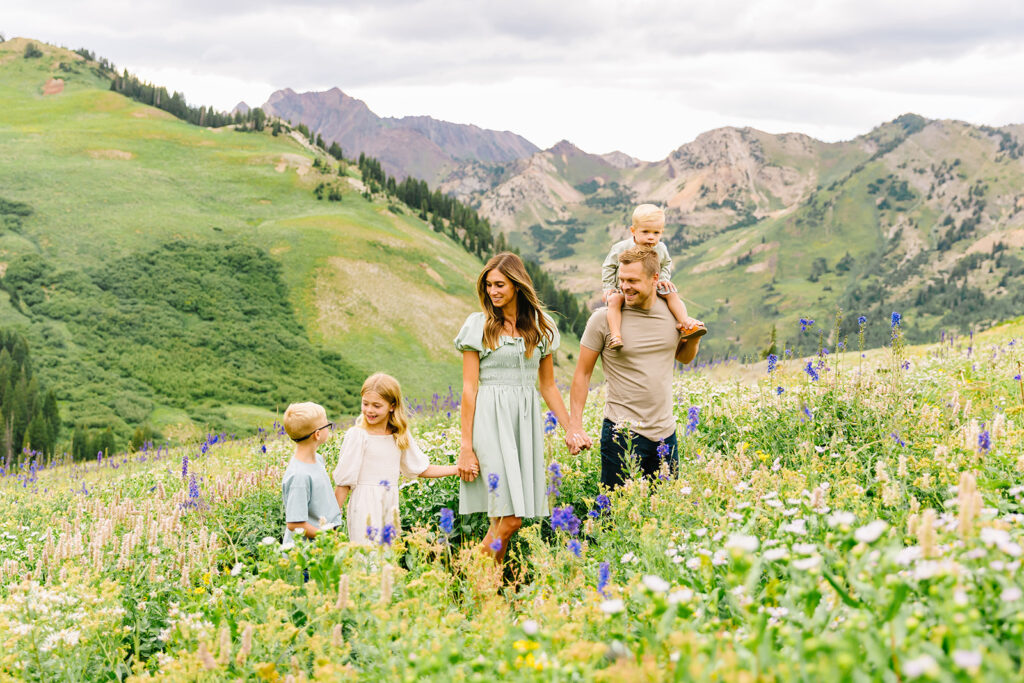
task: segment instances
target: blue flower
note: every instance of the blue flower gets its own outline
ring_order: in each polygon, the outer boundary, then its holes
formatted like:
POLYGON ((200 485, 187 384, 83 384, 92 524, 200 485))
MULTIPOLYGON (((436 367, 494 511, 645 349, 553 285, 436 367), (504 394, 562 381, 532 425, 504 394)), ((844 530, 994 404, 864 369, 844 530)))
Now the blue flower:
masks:
MULTIPOLYGON (((979 433, 978 440, 978 451, 986 455, 991 449, 991 439, 989 431, 984 429, 979 433)), ((984 424, 982 424, 982 428, 984 428, 984 424)))
POLYGON ((489 545, 490 551, 497 552, 501 550, 503 545, 501 538, 495 538, 489 545))
POLYGON ((610 507, 610 500, 607 495, 603 494, 599 494, 596 498, 596 503, 599 509, 603 511, 607 511, 610 507))
POLYGON ((610 564, 606 561, 599 564, 599 574, 597 588, 598 592, 602 595, 605 595, 605 590, 610 581, 610 564))
POLYGON ((563 476, 558 462, 552 462, 548 469, 550 476, 550 482, 545 493, 548 495, 553 495, 557 498, 560 494, 560 487, 563 476))
POLYGON ((553 411, 548 410, 545 415, 544 430, 545 434, 551 435, 555 431, 557 424, 557 420, 553 411))
POLYGON ((693 433, 696 431, 699 424, 699 418, 700 408, 697 406, 690 406, 688 410, 688 419, 686 427, 686 434, 688 435, 693 433))
POLYGON ((581 556, 582 547, 580 543, 577 539, 574 538, 569 540, 567 547, 577 558, 581 556))
POLYGON ((909 361, 905 361, 901 364, 901 368, 904 370, 908 370, 910 367, 910 363, 909 361))
POLYGON ((368 525, 366 528, 366 538, 372 542, 376 539, 377 535, 377 530, 375 527, 368 525))
POLYGON ((387 479, 383 479, 379 481, 379 485, 386 488, 390 487, 390 483, 387 479))
POLYGON ((891 328, 895 328, 901 324, 902 317, 900 313, 894 311, 891 315, 891 319, 890 324, 891 324, 891 328))
POLYGON ((394 525, 390 524, 385 524, 381 530, 380 539, 380 544, 390 546, 397 535, 397 531, 394 525))
POLYGON ((183 479, 188 476, 188 467, 189 461, 187 453, 183 454, 182 461, 182 473, 181 475, 183 479))
POLYGON ((562 530, 567 532, 574 536, 578 534, 580 526, 580 522, 574 513, 572 505, 564 505, 566 506, 554 508, 551 519, 552 528, 562 530))
POLYGON ((1015 375, 1013 379, 1016 381, 1021 381, 1021 374, 1019 373, 1016 375, 1015 375))
POLYGON ((802 412, 805 417, 801 417, 802 421, 813 420, 813 414, 806 404, 802 408, 802 412))
POLYGON ((899 446, 904 447, 907 445, 901 438, 899 434, 894 432, 890 435, 899 446))
POLYGON ((496 493, 499 484, 500 478, 498 474, 494 473, 490 473, 487 478, 488 484, 488 491, 492 493, 496 493))
POLYGON ((809 360, 804 370, 806 374, 810 377, 812 381, 817 381, 819 378, 819 376, 811 361, 809 360))
POLYGON ((775 391, 777 395, 781 395, 785 390, 782 386, 777 386, 775 391))
POLYGON ((453 533, 454 523, 454 514, 452 510, 446 507, 441 509, 439 516, 439 526, 444 533, 449 535, 453 533))
POLYGON ((768 373, 770 374, 774 372, 776 368, 778 360, 778 356, 773 353, 767 356, 767 365, 768 373))
POLYGON ((670 456, 671 452, 671 447, 663 441, 659 445, 656 450, 657 457, 661 460, 665 460, 670 456))
POLYGON ((866 324, 867 320, 866 316, 860 315, 862 316, 859 316, 857 321, 858 325, 862 326, 866 324))
POLYGON ((805 331, 808 327, 813 326, 815 321, 812 319, 804 318, 800 318, 801 331, 805 331))

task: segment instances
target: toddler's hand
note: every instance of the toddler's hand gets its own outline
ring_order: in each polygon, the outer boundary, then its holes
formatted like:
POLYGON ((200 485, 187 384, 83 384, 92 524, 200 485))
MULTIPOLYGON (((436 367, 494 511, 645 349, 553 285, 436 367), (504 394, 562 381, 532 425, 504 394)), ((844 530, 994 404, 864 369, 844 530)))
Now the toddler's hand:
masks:
POLYGON ((659 280, 657 288, 659 294, 676 293, 679 291, 671 280, 659 280))

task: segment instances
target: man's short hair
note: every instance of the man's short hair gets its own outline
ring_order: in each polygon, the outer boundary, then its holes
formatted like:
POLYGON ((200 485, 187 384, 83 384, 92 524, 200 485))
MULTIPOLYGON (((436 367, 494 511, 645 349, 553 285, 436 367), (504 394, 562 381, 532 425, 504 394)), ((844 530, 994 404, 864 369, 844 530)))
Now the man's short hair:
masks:
POLYGON ((283 427, 287 435, 294 440, 304 437, 323 426, 326 419, 326 411, 321 405, 310 402, 290 404, 284 413, 282 420, 283 427))
POLYGON ((619 255, 618 259, 620 266, 637 262, 642 262, 644 273, 649 277, 659 273, 660 267, 660 259, 656 251, 647 247, 636 245, 626 250, 619 255))
POLYGON ((665 214, 664 210, 652 204, 640 204, 634 211, 632 215, 632 224, 634 227, 647 226, 665 226, 665 214))

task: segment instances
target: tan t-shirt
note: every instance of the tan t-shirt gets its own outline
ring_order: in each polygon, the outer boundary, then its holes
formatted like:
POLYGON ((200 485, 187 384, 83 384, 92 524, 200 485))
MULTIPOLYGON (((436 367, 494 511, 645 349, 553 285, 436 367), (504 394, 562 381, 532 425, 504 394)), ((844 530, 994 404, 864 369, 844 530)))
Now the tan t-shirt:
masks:
POLYGON ((674 371, 674 358, 679 336, 675 320, 663 298, 655 296, 650 311, 623 306, 622 334, 626 346, 616 349, 608 349, 609 333, 606 308, 599 309, 591 315, 581 340, 582 345, 601 354, 602 364, 607 384, 607 394, 604 417, 618 425, 628 422, 631 430, 653 441, 659 441, 668 437, 676 430, 676 424, 672 409, 672 383, 674 371))

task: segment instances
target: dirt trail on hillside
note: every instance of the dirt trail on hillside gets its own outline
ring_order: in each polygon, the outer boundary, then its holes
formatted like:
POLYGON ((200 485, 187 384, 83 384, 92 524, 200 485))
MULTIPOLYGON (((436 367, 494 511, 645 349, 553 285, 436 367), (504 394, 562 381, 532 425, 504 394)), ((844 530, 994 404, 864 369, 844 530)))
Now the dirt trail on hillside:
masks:
POLYGON ((64 90, 65 82, 61 79, 50 78, 42 87, 42 94, 45 96, 59 94, 64 90))

